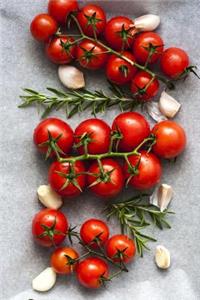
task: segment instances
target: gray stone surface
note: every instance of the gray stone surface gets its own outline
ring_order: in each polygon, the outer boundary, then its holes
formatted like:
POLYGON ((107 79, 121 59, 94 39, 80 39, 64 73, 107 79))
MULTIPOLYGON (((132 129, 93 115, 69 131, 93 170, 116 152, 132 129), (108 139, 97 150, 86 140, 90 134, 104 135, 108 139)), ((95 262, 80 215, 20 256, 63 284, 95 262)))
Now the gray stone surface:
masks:
MULTIPOLYGON (((199 210, 200 204, 199 171, 200 167, 199 160, 200 147, 199 138, 200 85, 198 80, 192 76, 178 86, 173 95, 184 105, 176 119, 186 128, 188 139, 188 147, 184 154, 180 157, 175 165, 165 163, 163 176, 162 180, 173 185, 175 192, 174 200, 171 206, 176 212, 175 216, 171 217, 172 229, 163 231, 154 229, 151 233, 158 237, 158 242, 151 245, 152 251, 145 254, 144 258, 137 258, 130 268, 130 272, 121 276, 113 281, 107 288, 96 291, 89 291, 82 288, 76 283, 74 278, 60 277, 56 286, 52 291, 44 295, 36 293, 31 290, 31 280, 48 265, 49 252, 34 244, 31 238, 31 218, 41 207, 36 198, 36 189, 38 185, 46 183, 48 166, 38 154, 32 143, 32 132, 39 120, 35 107, 23 110, 18 109, 20 88, 25 87, 31 87, 43 91, 46 86, 60 87, 56 72, 57 68, 46 59, 43 53, 43 46, 33 40, 29 32, 29 23, 34 15, 46 10, 46 1, 15 0, 1 1, 0 8, 0 49, 1 53, 0 60, 1 102, 0 161, 1 187, 0 194, 1 250, 0 263, 1 279, 0 300, 26 300, 30 299, 39 300, 89 299, 150 300, 194 300, 200 299, 200 259, 199 210), (162 272, 157 269, 153 260, 153 252, 157 243, 163 244, 171 250, 172 262, 171 268, 167 272, 162 272)), ((104 5, 108 11, 116 14, 129 13, 131 17, 138 16, 148 12, 160 14, 162 22, 159 31, 164 39, 166 47, 171 45, 183 47, 189 52, 192 64, 199 64, 200 1, 161 1, 105 1, 104 5)), ((94 198, 90 194, 86 194, 79 199, 67 201, 63 210, 69 217, 70 223, 79 224, 84 220, 93 216, 102 217, 101 212, 103 205, 102 201, 94 198)), ((102 75, 90 73, 87 77, 87 87, 102 87, 105 82, 102 75)), ((86 113, 78 117, 74 118, 69 121, 73 128, 82 120, 90 115, 86 113)), ((112 119, 118 112, 113 110, 102 116, 110 123, 112 119)), ((110 224, 112 232, 116 232, 116 226, 113 220, 110 224)), ((64 113, 60 112, 55 115, 65 118, 64 113)))

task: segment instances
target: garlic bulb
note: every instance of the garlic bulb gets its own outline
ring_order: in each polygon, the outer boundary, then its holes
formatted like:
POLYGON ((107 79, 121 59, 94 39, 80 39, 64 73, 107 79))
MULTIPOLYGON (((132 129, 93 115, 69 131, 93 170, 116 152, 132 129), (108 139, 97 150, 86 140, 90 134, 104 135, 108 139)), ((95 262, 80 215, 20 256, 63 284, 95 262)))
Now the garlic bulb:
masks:
POLYGON ((178 112, 180 110, 181 104, 172 97, 167 93, 164 90, 161 94, 161 96, 159 102, 159 109, 163 115, 164 115, 169 118, 173 118, 178 112))
POLYGON ((43 205, 48 208, 57 209, 61 207, 63 203, 61 196, 59 195, 54 191, 52 189, 49 185, 42 185, 40 186, 39 187, 37 191, 38 197, 38 198, 43 205))
POLYGON ((157 15, 149 14, 138 17, 134 20, 134 24, 135 28, 136 28, 140 31, 152 31, 156 29, 159 26, 160 22, 160 17, 157 15))
POLYGON ((170 253, 168 249, 161 245, 160 245, 156 247, 155 257, 155 261, 157 266, 162 269, 166 269, 170 267, 170 253))
POLYGON ((167 184, 161 184, 154 192, 150 198, 150 203, 160 208, 160 211, 163 212, 168 206, 172 199, 173 194, 173 190, 171 186, 167 184))
POLYGON ((62 65, 58 67, 58 74, 59 78, 63 85, 70 89, 79 89, 85 87, 85 82, 83 73, 75 67, 74 66, 66 65, 62 65))
POLYGON ((56 274, 54 270, 50 267, 48 267, 43 271, 35 278, 33 279, 32 284, 32 288, 37 291, 41 292, 45 292, 49 290, 55 285, 56 281, 56 274))
POLYGON ((146 102, 145 106, 148 113, 152 118, 154 121, 159 122, 166 120, 168 119, 163 115, 159 109, 158 103, 154 101, 152 101, 147 103, 146 102))

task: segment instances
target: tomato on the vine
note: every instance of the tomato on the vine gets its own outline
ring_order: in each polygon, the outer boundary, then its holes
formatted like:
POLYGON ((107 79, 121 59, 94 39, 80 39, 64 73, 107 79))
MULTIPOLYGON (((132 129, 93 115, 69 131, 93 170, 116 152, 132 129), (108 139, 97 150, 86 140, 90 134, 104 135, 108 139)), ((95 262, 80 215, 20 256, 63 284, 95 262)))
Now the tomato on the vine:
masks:
POLYGON ((49 184, 51 185, 52 189, 62 196, 67 197, 73 197, 77 196, 81 193, 85 186, 86 182, 86 178, 84 173, 85 169, 84 165, 82 161, 77 161, 73 164, 68 162, 62 163, 56 161, 51 164, 48 175, 49 184))
POLYGON ((157 123, 153 128, 152 131, 156 138, 156 142, 153 146, 153 149, 152 147, 154 153, 162 158, 169 159, 174 158, 181 154, 185 148, 186 144, 186 135, 184 130, 180 125, 173 121, 168 120, 157 123))
POLYGON ((150 132, 150 127, 148 123, 144 117, 140 114, 136 112, 127 112, 119 114, 113 121, 112 128, 113 134, 117 136, 116 143, 116 148, 120 150, 121 151, 126 152, 133 151, 135 147, 139 145, 143 140, 149 136, 150 132))
POLYGON ((82 240, 86 245, 91 245, 89 246, 96 249, 100 246, 103 246, 107 241, 109 237, 109 229, 107 225, 104 221, 97 219, 89 219, 82 224, 80 231, 80 235, 82 240))
MULTIPOLYGON (((132 65, 123 59, 115 55, 111 55, 108 60, 106 67, 106 75, 109 80, 116 84, 121 85, 128 83, 132 78, 135 74, 137 70, 135 66, 132 65)), ((126 51, 122 52, 122 56, 123 55, 132 61, 135 62, 135 58, 134 57, 130 52, 126 51)))
POLYGON ((104 10, 99 6, 93 4, 89 4, 85 6, 78 12, 77 17, 79 23, 84 33, 89 36, 97 36, 103 32, 105 28, 106 20, 106 16, 104 10))
POLYGON ((56 249, 51 256, 51 266, 57 274, 69 274, 73 272, 76 268, 77 267, 77 263, 76 261, 79 257, 79 256, 75 249, 68 247, 62 247, 56 249))
POLYGON ((57 118, 47 118, 39 123, 35 129, 34 132, 33 138, 34 142, 38 149, 41 153, 45 153, 47 158, 51 156, 55 155, 55 151, 61 155, 65 155, 69 153, 72 147, 73 143, 73 132, 71 128, 68 124, 61 120, 57 118))
POLYGON ((144 151, 141 151, 139 155, 132 155, 128 157, 128 162, 129 160, 130 166, 126 161, 124 167, 125 176, 128 181, 130 185, 137 189, 141 190, 145 190, 150 189, 153 187, 160 181, 162 173, 162 169, 160 161, 154 154, 143 150, 144 151))
POLYGON ((159 87, 159 82, 155 77, 152 81, 152 76, 148 73, 145 71, 140 71, 136 73, 136 74, 133 78, 131 84, 131 91, 135 97, 143 101, 147 101, 154 97, 158 93, 159 87))
POLYGON ((80 262, 77 268, 77 278, 81 285, 82 285, 87 288, 100 288, 103 282, 103 279, 108 279, 109 273, 109 271, 108 266, 106 262, 100 258, 96 257, 88 257, 80 262))
POLYGON ((33 19, 30 26, 30 30, 32 35, 36 40, 45 42, 49 40, 49 38, 57 32, 58 27, 57 23, 50 15, 46 14, 39 14, 33 19))
POLYGON ((106 250, 107 256, 113 260, 113 261, 118 262, 122 261, 126 263, 130 262, 133 258, 135 255, 136 251, 136 247, 134 241, 127 236, 123 234, 118 234, 113 236, 108 240, 108 241, 106 245, 106 250))
POLYGON ((48 7, 48 11, 51 16, 59 23, 63 25, 64 25, 69 14, 70 13, 78 10, 78 5, 77 0, 49 0, 48 7))
POLYGON ((68 222, 64 214, 60 211, 53 209, 43 209, 34 216, 32 223, 32 233, 36 241, 41 245, 46 247, 50 247, 56 245, 56 246, 62 243, 64 240, 68 231, 68 222))
POLYGON ((96 194, 98 196, 106 198, 113 197, 119 194, 121 191, 124 185, 124 177, 121 166, 118 162, 111 158, 105 158, 101 160, 101 167, 97 161, 96 161, 92 163, 88 170, 89 175, 87 176, 87 180, 90 190, 96 194))

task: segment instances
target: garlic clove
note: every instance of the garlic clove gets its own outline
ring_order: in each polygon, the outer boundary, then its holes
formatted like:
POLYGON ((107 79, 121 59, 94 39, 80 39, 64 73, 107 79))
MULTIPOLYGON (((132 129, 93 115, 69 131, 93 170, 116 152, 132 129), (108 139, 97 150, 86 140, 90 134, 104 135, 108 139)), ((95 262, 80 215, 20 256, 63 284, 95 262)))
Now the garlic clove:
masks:
POLYGON ((49 290, 55 285, 56 281, 56 274, 54 270, 50 267, 48 267, 43 271, 35 278, 33 279, 32 284, 32 288, 37 291, 41 292, 45 292, 49 290))
POLYGON ((170 266, 170 253, 168 249, 161 245, 159 245, 156 247, 155 256, 155 261, 157 266, 162 269, 168 269, 170 266))
POLYGON ((56 193, 49 185, 41 185, 37 190, 38 198, 43 205, 48 208, 57 209, 59 209, 63 204, 63 202, 61 196, 56 193))
POLYGON ((154 121, 159 122, 166 120, 167 120, 166 116, 163 115, 159 109, 158 104, 157 102, 153 101, 146 103, 145 106, 148 113, 154 121))
POLYGON ((149 14, 138 17, 134 20, 134 24, 135 28, 136 28, 140 31, 152 31, 156 29, 159 26, 160 22, 160 17, 157 15, 149 14))
POLYGON ((83 73, 75 67, 74 66, 66 65, 62 65, 58 67, 58 74, 59 78, 63 85, 70 89, 79 89, 85 87, 85 81, 83 73))
POLYGON ((169 118, 172 118, 177 114, 181 107, 181 104, 177 101, 174 98, 164 91, 163 91, 159 100, 159 109, 163 115, 169 118))
POLYGON ((154 192, 151 196, 150 199, 150 203, 154 205, 155 206, 159 207, 161 212, 163 212, 168 206, 172 199, 173 195, 173 190, 171 186, 167 184, 161 184, 157 189, 156 188, 154 192))

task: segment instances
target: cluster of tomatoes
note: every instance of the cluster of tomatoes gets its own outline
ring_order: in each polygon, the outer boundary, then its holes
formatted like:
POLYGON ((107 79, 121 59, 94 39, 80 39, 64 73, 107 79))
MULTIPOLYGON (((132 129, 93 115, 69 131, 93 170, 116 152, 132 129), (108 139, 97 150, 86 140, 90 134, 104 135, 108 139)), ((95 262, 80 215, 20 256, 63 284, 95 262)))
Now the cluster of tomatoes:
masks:
POLYGON ((171 78, 176 79, 186 71, 189 65, 189 58, 186 52, 180 48, 172 47, 164 50, 164 43, 161 37, 155 32, 138 32, 134 26, 134 21, 124 16, 117 16, 107 21, 105 12, 100 6, 89 4, 80 9, 76 0, 49 0, 48 7, 48 14, 41 14, 35 17, 31 24, 31 31, 34 38, 45 43, 46 54, 51 61, 57 64, 66 64, 75 59, 79 62, 81 66, 88 69, 95 70, 105 67, 107 78, 112 82, 119 85, 130 84, 133 95, 137 96, 139 100, 147 101, 156 95, 159 89, 159 82, 157 78, 153 78, 151 73, 146 71, 147 64, 153 65, 159 61, 161 70, 165 75, 171 78), (76 20, 84 35, 83 35, 75 41, 73 35, 59 34, 58 28, 65 28, 67 17, 74 11, 76 20), (100 37, 101 41, 96 39, 100 37))

